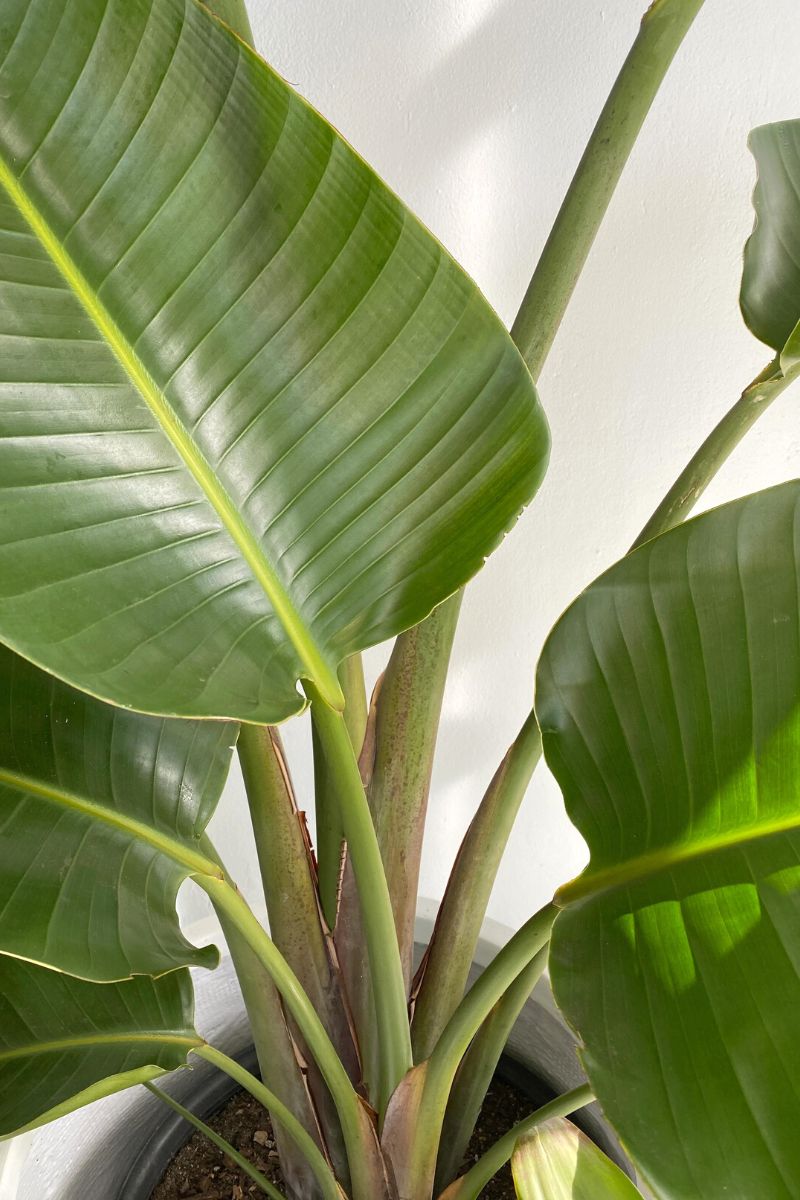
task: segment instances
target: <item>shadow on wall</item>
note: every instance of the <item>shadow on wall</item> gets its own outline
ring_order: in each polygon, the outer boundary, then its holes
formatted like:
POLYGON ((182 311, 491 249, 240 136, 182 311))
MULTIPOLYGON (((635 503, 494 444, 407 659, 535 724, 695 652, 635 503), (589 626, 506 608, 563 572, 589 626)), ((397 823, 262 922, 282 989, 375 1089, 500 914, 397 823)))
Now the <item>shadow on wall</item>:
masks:
MULTIPOLYGON (((434 231, 446 231, 446 245, 487 291, 506 319, 514 315, 502 301, 503 292, 516 296, 534 251, 533 234, 552 214, 572 170, 563 153, 564 105, 585 109, 587 134, 612 77, 597 80, 597 94, 575 93, 574 78, 562 65, 596 53, 598 20, 580 23, 545 0, 440 0, 424 9, 415 4, 365 6, 355 1, 334 7, 316 1, 305 8, 302 28, 290 17, 270 23, 269 14, 251 0, 257 43, 262 52, 347 137, 434 231), (515 199, 525 197, 524 257, 508 234, 515 199), (336 73, 331 71, 331 45, 349 48, 336 73), (497 138, 497 127, 506 124, 513 135, 497 138), (547 179, 542 179, 542 164, 547 164, 547 179)), ((636 11, 618 32, 624 42, 635 33, 636 11)))

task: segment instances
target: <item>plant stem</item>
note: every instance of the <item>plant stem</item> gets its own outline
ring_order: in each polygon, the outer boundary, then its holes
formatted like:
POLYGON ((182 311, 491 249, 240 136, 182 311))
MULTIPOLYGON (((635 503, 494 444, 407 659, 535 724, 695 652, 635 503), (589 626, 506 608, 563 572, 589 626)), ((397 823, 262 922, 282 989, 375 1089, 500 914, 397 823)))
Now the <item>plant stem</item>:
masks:
POLYGON ((339 893, 344 847, 344 834, 339 803, 332 781, 317 725, 315 714, 312 707, 311 719, 315 809, 316 841, 316 851, 318 867, 320 904, 327 927, 332 930, 336 924, 339 901, 339 893))
POLYGON ((272 938, 296 974, 322 1020, 352 1078, 358 1079, 357 1058, 342 1000, 340 981, 335 967, 328 933, 322 919, 312 850, 302 817, 298 810, 278 730, 263 726, 243 726, 239 735, 238 749, 252 821, 272 938))
POLYGON ((683 39, 701 7, 704 0, 655 0, 642 19, 640 30, 601 113, 548 238, 511 332, 535 380, 540 374, 594 240, 634 144, 663 79, 683 39))
POLYGON ((374 1186, 374 1162, 370 1156, 370 1146, 366 1139, 368 1118, 345 1069, 313 1006, 294 973, 240 895, 227 879, 197 876, 196 881, 209 895, 216 908, 224 913, 253 951, 273 980, 317 1064, 330 1091, 341 1122, 356 1200, 370 1200, 378 1193, 369 1189, 374 1186))
POLYGON ((583 1085, 545 1104, 516 1125, 484 1154, 467 1173, 452 1184, 440 1195, 439 1200, 476 1200, 482 1190, 495 1174, 510 1160, 518 1140, 537 1126, 552 1118, 566 1116, 592 1102, 595 1097, 588 1085, 583 1085))
POLYGON ((368 717, 368 706, 362 658, 360 654, 353 654, 341 662, 338 671, 339 679, 345 699, 344 718, 356 756, 360 754, 366 730, 368 717))
POLYGON ((280 1122, 308 1162, 326 1200, 342 1200, 342 1194, 331 1169, 316 1143, 296 1117, 269 1088, 234 1060, 211 1046, 206 1045, 197 1049, 195 1053, 227 1074, 264 1105, 280 1122))
POLYGON ((462 998, 491 893, 513 824, 541 754, 541 737, 535 717, 531 712, 499 767, 463 839, 439 910, 428 953, 420 971, 412 1028, 415 1062, 430 1056, 443 1029, 462 998))
MULTIPOLYGON (((388 885, 403 971, 406 996, 410 989, 419 871, 432 768, 448 666, 461 600, 461 592, 442 603, 425 621, 397 639, 385 671, 373 697, 369 721, 370 732, 359 762, 388 885)), ((373 1084, 379 1072, 380 1054, 370 973, 364 969, 364 934, 352 861, 345 864, 336 933, 336 944, 352 1005, 367 1085, 373 1084)))
POLYGON ((436 1172, 435 1193, 445 1187, 455 1176, 464 1158, 470 1138, 501 1056, 518 1017, 547 965, 547 947, 536 954, 495 1004, 470 1045, 458 1069, 450 1095, 444 1120, 436 1172))
MULTIPOLYGON (((264 726, 242 726, 238 748, 260 866, 271 937, 298 978, 321 1019, 353 1083, 360 1080, 360 1067, 344 999, 341 977, 334 957, 329 935, 321 915, 313 855, 302 815, 298 812, 278 730, 264 726)), ((346 1164, 339 1123, 328 1092, 311 1057, 307 1080, 328 1151, 341 1178, 346 1179, 346 1164)), ((263 1078, 270 1083, 274 1075, 269 1060, 260 1056, 263 1078)), ((243 991, 245 982, 231 947, 243 991)), ((258 1023, 252 1005, 248 1004, 252 1024, 258 1023)), ((309 1057, 300 1044, 301 1053, 309 1057)))
POLYGON ((410 1177, 419 1190, 412 1200, 421 1200, 431 1192, 443 1122, 450 1090, 458 1067, 473 1038, 493 1008, 518 976, 546 944, 558 909, 554 904, 549 904, 532 917, 519 929, 472 986, 448 1022, 427 1063, 422 1095, 416 1116, 417 1126, 410 1166, 410 1177))
POLYGON ((675 526, 687 516, 719 469, 752 426, 773 401, 796 377, 795 373, 783 375, 777 355, 745 389, 739 399, 722 418, 699 448, 660 503, 633 544, 632 549, 675 526))
MULTIPOLYGON (((312 1103, 307 1079, 298 1059, 297 1047, 290 1031, 278 991, 263 964, 225 913, 218 910, 218 915, 243 996, 263 1080, 319 1144, 323 1145, 316 1111, 312 1103)), ((311 1200, 321 1199, 308 1163, 273 1112, 273 1127, 284 1178, 292 1194, 307 1196, 311 1200)), ((327 1105, 332 1103, 326 1089, 327 1105)))
POLYGON ((376 751, 368 789, 368 797, 391 897, 407 990, 410 985, 420 861, 434 755, 448 668, 462 597, 461 591, 442 603, 421 626, 417 626, 396 642, 386 669, 376 704, 376 751))
POLYGON ((342 714, 328 707, 310 683, 306 685, 314 718, 338 800, 344 832, 357 886, 375 1003, 377 1028, 380 1041, 380 1064, 377 1105, 381 1116, 393 1091, 412 1064, 406 992, 391 901, 376 834, 354 750, 342 714))
MULTIPOLYGON (((428 619, 396 640, 389 662, 373 697, 369 719, 369 733, 359 762, 388 884, 403 970, 406 995, 410 989, 419 872, 432 768, 448 666, 461 599, 460 592, 441 604, 428 619)), ((351 1002, 367 1084, 375 1082, 380 1058, 369 972, 364 969, 364 936, 352 863, 345 861, 336 931, 336 945, 351 1002)))
POLYGON ((318 1008, 321 995, 329 985, 329 966, 310 851, 297 809, 279 734, 269 727, 242 725, 237 746, 249 806, 272 938, 290 963, 318 1008))
MULTIPOLYGON (((312 738, 316 826, 316 843, 318 867, 320 903, 328 928, 333 931, 337 921, 345 840, 341 813, 317 726, 315 711, 312 707, 312 738)), ((362 660, 360 654, 353 654, 340 664, 338 675, 345 701, 344 720, 357 758, 360 753, 366 730, 368 713, 362 660)))
POLYGON ((552 925, 559 910, 552 902, 530 918, 512 937, 472 986, 448 1022, 429 1060, 428 1081, 439 1075, 451 1079, 468 1046, 492 1008, 515 979, 547 942, 552 925))
POLYGON ((274 1200, 286 1200, 283 1195, 251 1162, 199 1118, 170 1095, 151 1083, 143 1084, 152 1094, 198 1130, 219 1149, 254 1182, 260 1189, 274 1200))

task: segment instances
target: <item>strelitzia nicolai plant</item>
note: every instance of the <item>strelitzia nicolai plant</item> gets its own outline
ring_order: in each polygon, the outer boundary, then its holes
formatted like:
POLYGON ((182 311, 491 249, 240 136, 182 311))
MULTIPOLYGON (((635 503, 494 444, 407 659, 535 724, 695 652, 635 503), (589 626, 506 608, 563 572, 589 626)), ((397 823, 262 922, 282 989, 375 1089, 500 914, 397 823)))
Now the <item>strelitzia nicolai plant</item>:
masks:
MULTIPOLYGON (((153 1081, 197 1056, 227 1072, 271 1110, 288 1197, 333 1200, 471 1200, 510 1158, 520 1197, 628 1197, 636 1187, 563 1119, 596 1097, 652 1189, 661 1197, 797 1197, 800 1187, 794 1071, 798 1040, 797 838, 800 483, 785 484, 682 523, 730 449, 797 373, 800 356, 800 122, 755 131, 757 227, 746 248, 741 310, 774 356, 692 458, 627 555, 584 592, 555 626, 539 663, 536 704, 497 771, 464 839, 423 965, 412 975, 413 926, 420 851, 442 691, 463 587, 533 496, 547 466, 548 434, 534 385, 624 164, 659 85, 703 0, 658 0, 650 7, 581 162, 509 335, 459 267, 341 138, 256 55, 242 0, 6 0, 0 12, 0 638, 0 1131, 12 1134, 139 1083, 194 1120, 153 1081), (467 975, 499 862, 541 749, 592 852, 589 868, 527 921, 468 991, 467 975), (462 1152, 510 1029, 548 962, 558 1005, 579 1036, 588 1082, 532 1114, 461 1175, 462 1152), (212 899, 240 981, 262 1070, 259 1081, 194 1031, 189 966, 214 966, 216 950, 191 946, 178 927, 176 892, 189 877, 212 899), (270 923, 266 932, 205 833, 236 748, 243 769, 270 923), (276 725, 309 707, 314 731, 316 846, 308 844, 276 725), (359 652, 396 635, 388 666, 368 706, 359 652)), ((281 1193, 247 1163, 243 1166, 266 1195, 281 1193)))

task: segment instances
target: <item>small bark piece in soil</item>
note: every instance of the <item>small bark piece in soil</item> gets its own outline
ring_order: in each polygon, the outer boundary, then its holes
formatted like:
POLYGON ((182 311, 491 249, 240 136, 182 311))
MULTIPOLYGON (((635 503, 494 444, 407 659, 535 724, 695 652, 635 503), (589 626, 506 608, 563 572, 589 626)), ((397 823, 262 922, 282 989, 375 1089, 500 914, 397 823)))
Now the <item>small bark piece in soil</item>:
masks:
MULTIPOLYGON (((151 1193, 151 1200, 253 1200, 264 1195, 251 1179, 200 1133, 195 1133, 169 1164, 162 1180, 151 1193)), ((252 1163, 279 1189, 284 1188, 269 1117, 264 1108, 247 1092, 239 1092, 206 1123, 252 1163)), ((468 1168, 497 1140, 533 1110, 530 1099, 517 1089, 496 1079, 491 1085, 465 1157, 464 1169, 468 1168)), ((507 1166, 482 1191, 482 1200, 516 1200, 510 1170, 507 1166)))

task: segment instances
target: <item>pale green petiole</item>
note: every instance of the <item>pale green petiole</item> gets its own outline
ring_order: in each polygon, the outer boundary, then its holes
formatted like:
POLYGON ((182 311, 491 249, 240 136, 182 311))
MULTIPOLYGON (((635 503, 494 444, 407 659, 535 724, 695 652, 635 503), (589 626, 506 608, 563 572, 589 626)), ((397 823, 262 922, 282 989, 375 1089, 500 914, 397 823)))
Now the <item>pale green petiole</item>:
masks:
POLYGON ((427 1063, 422 1095, 416 1119, 417 1130, 412 1152, 414 1178, 432 1184, 443 1123, 448 1099, 457 1069, 472 1040, 496 1003, 522 971, 547 943, 558 909, 551 903, 529 919, 498 954, 468 992, 448 1022, 427 1063))
POLYGON ((270 1089, 237 1062, 213 1047, 204 1045, 193 1052, 226 1073, 265 1106, 281 1124, 303 1154, 312 1170, 325 1200, 342 1200, 342 1193, 335 1179, 331 1168, 311 1136, 293 1114, 270 1089))
POLYGON ((167 1093, 151 1083, 143 1084, 151 1093, 199 1131, 255 1182, 260 1189, 274 1200, 286 1200, 283 1195, 252 1163, 198 1117, 167 1093))
POLYGON ((438 1200, 476 1200, 487 1183, 511 1158, 518 1140, 537 1126, 552 1118, 566 1116, 594 1101, 594 1095, 589 1085, 582 1085, 544 1105, 515 1126, 483 1155, 466 1174, 449 1186, 438 1200))
POLYGON ((294 1019, 328 1086, 340 1119, 356 1196, 367 1196, 370 1178, 365 1150, 366 1114, 343 1065, 317 1013, 294 973, 235 887, 226 879, 197 877, 197 882, 209 895, 216 908, 225 914, 265 967, 294 1019))
POLYGON ((327 706, 313 687, 306 685, 318 734, 339 806, 342 824, 358 892, 374 994, 380 1049, 378 1100, 379 1113, 384 1113, 391 1094, 412 1065, 410 1033, 405 985, 392 906, 377 837, 351 739, 343 715, 327 706))

